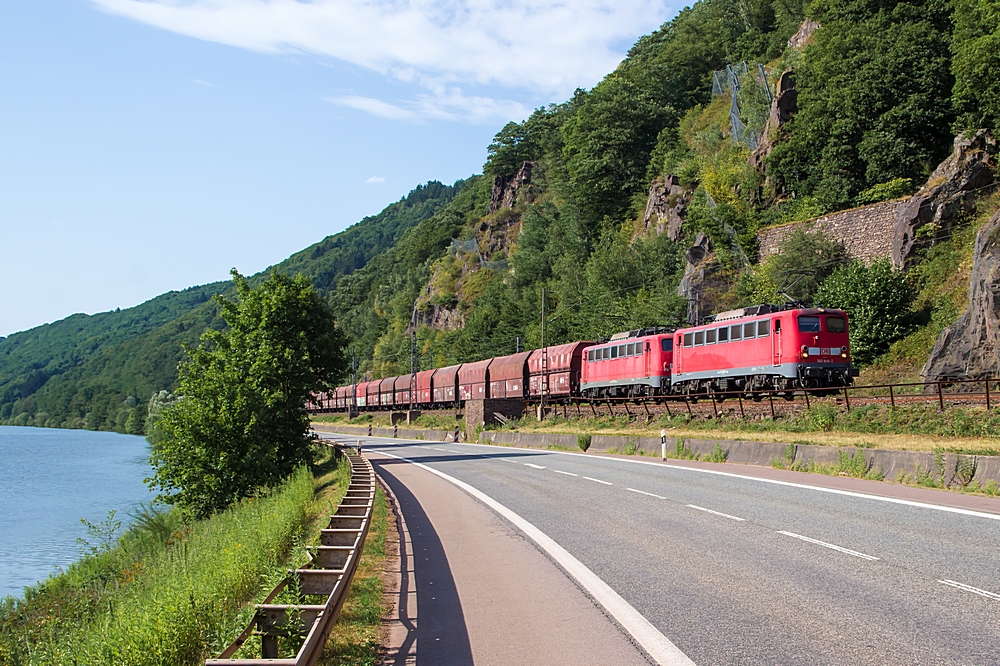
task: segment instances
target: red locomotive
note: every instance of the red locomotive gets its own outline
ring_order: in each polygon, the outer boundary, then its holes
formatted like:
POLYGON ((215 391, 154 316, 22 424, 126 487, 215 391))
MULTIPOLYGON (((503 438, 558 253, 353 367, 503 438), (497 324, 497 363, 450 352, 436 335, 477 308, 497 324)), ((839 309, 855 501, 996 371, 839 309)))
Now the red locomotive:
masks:
POLYGON ((660 327, 618 333, 605 342, 582 341, 432 370, 360 383, 315 396, 310 404, 311 411, 347 411, 353 400, 363 410, 441 407, 458 407, 467 400, 516 398, 561 400, 614 397, 636 398, 655 396, 740 393, 749 394, 768 390, 823 389, 849 385, 856 374, 850 358, 847 317, 843 310, 763 305, 721 313, 702 325, 673 330, 660 327))

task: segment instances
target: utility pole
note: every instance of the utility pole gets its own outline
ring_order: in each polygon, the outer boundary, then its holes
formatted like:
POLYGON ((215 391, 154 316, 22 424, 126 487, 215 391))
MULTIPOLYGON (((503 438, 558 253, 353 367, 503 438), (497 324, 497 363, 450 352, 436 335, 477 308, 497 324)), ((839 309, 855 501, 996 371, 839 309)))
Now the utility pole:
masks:
POLYGON ((419 370, 418 361, 416 354, 417 347, 416 334, 415 328, 411 333, 411 369, 409 409, 412 413, 415 409, 417 386, 416 374, 419 370))
POLYGON ((548 374, 547 351, 545 339, 546 307, 546 290, 543 286, 542 290, 541 311, 541 336, 542 356, 541 360, 542 376, 542 381, 540 401, 540 405, 539 420, 543 420, 545 413, 545 400, 548 389, 548 382, 549 378, 548 374))
POLYGON ((517 337, 516 338, 516 353, 521 353, 522 349, 521 337, 519 336, 517 337))

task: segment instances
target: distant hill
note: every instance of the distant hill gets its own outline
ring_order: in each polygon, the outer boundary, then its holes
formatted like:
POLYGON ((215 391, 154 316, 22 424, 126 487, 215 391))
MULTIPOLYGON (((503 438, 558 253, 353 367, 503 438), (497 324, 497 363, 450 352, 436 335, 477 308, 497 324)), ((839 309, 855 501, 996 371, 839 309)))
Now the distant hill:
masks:
MULTIPOLYGON (((230 282, 219 282, 161 295, 133 308, 91 315, 79 314, 0 339, 0 422, 56 427, 80 427, 124 431, 131 415, 133 431, 140 432, 147 403, 153 393, 173 388, 182 342, 194 343, 207 327, 221 325, 210 296, 230 289, 230 282)), ((401 235, 448 204, 463 185, 461 181, 450 187, 434 181, 415 188, 408 196, 343 231, 328 237, 278 264, 272 268, 288 274, 303 273, 325 294, 335 289, 341 279, 396 243, 401 235)))

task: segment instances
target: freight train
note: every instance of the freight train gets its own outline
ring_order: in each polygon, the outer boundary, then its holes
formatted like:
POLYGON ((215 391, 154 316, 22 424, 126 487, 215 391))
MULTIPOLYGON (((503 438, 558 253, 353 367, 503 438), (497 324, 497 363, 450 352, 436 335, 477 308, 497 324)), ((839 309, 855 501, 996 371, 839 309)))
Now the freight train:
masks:
POLYGON ((582 398, 638 398, 676 396, 753 396, 765 391, 828 390, 850 385, 857 374, 851 362, 847 317, 843 310, 762 305, 722 313, 697 326, 675 329, 659 327, 622 332, 605 341, 579 341, 516 354, 349 385, 314 397, 309 410, 317 412, 347 411, 355 403, 360 411, 403 409, 413 405, 420 408, 459 407, 467 400, 508 399, 566 401, 582 398))

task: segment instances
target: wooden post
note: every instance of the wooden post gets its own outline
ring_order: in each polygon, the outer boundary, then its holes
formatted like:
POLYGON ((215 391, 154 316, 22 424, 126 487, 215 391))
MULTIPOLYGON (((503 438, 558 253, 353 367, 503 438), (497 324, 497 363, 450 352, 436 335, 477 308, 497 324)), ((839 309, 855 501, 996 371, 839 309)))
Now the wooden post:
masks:
POLYGON ((990 387, 990 380, 988 377, 985 383, 985 388, 986 406, 988 412, 991 408, 990 387))
POLYGON ((743 393, 739 392, 737 394, 739 405, 740 410, 741 418, 745 418, 745 417, 744 409, 742 399, 742 394, 743 393))
POLYGON ((809 395, 808 390, 804 390, 804 395, 807 407, 807 410, 811 409, 809 395))
POLYGON ((939 401, 939 410, 944 411, 943 395, 942 388, 942 382, 938 381, 937 384, 938 393, 939 401))
POLYGON ((664 405, 666 409, 668 415, 669 416, 667 417, 672 419, 672 414, 669 407, 669 401, 665 400, 664 401, 664 405))
POLYGON ((576 409, 578 414, 578 418, 582 418, 582 413, 581 413, 579 400, 576 400, 575 403, 576 409))
POLYGON ((769 391, 768 394, 770 408, 772 420, 775 420, 775 416, 773 400, 773 391, 769 391))
POLYGON ((850 410, 850 405, 849 398, 848 389, 845 385, 844 389, 844 393, 846 408, 846 410, 849 414, 850 410))
POLYGON ((889 385, 890 397, 891 407, 893 408, 895 407, 893 386, 891 384, 889 385))
POLYGON ((684 398, 685 404, 689 413, 689 417, 693 415, 692 412, 689 399, 685 394, 684 398))
POLYGON ((628 407, 628 405, 627 400, 623 401, 623 405, 628 416, 631 417, 631 413, 628 407))
POLYGON ((593 416, 596 417, 596 410, 594 406, 593 400, 592 399, 588 401, 588 403, 592 411, 593 416))
POLYGON ((714 398, 714 393, 710 392, 710 397, 712 402, 713 410, 715 418, 718 418, 718 412, 715 397, 714 398))

